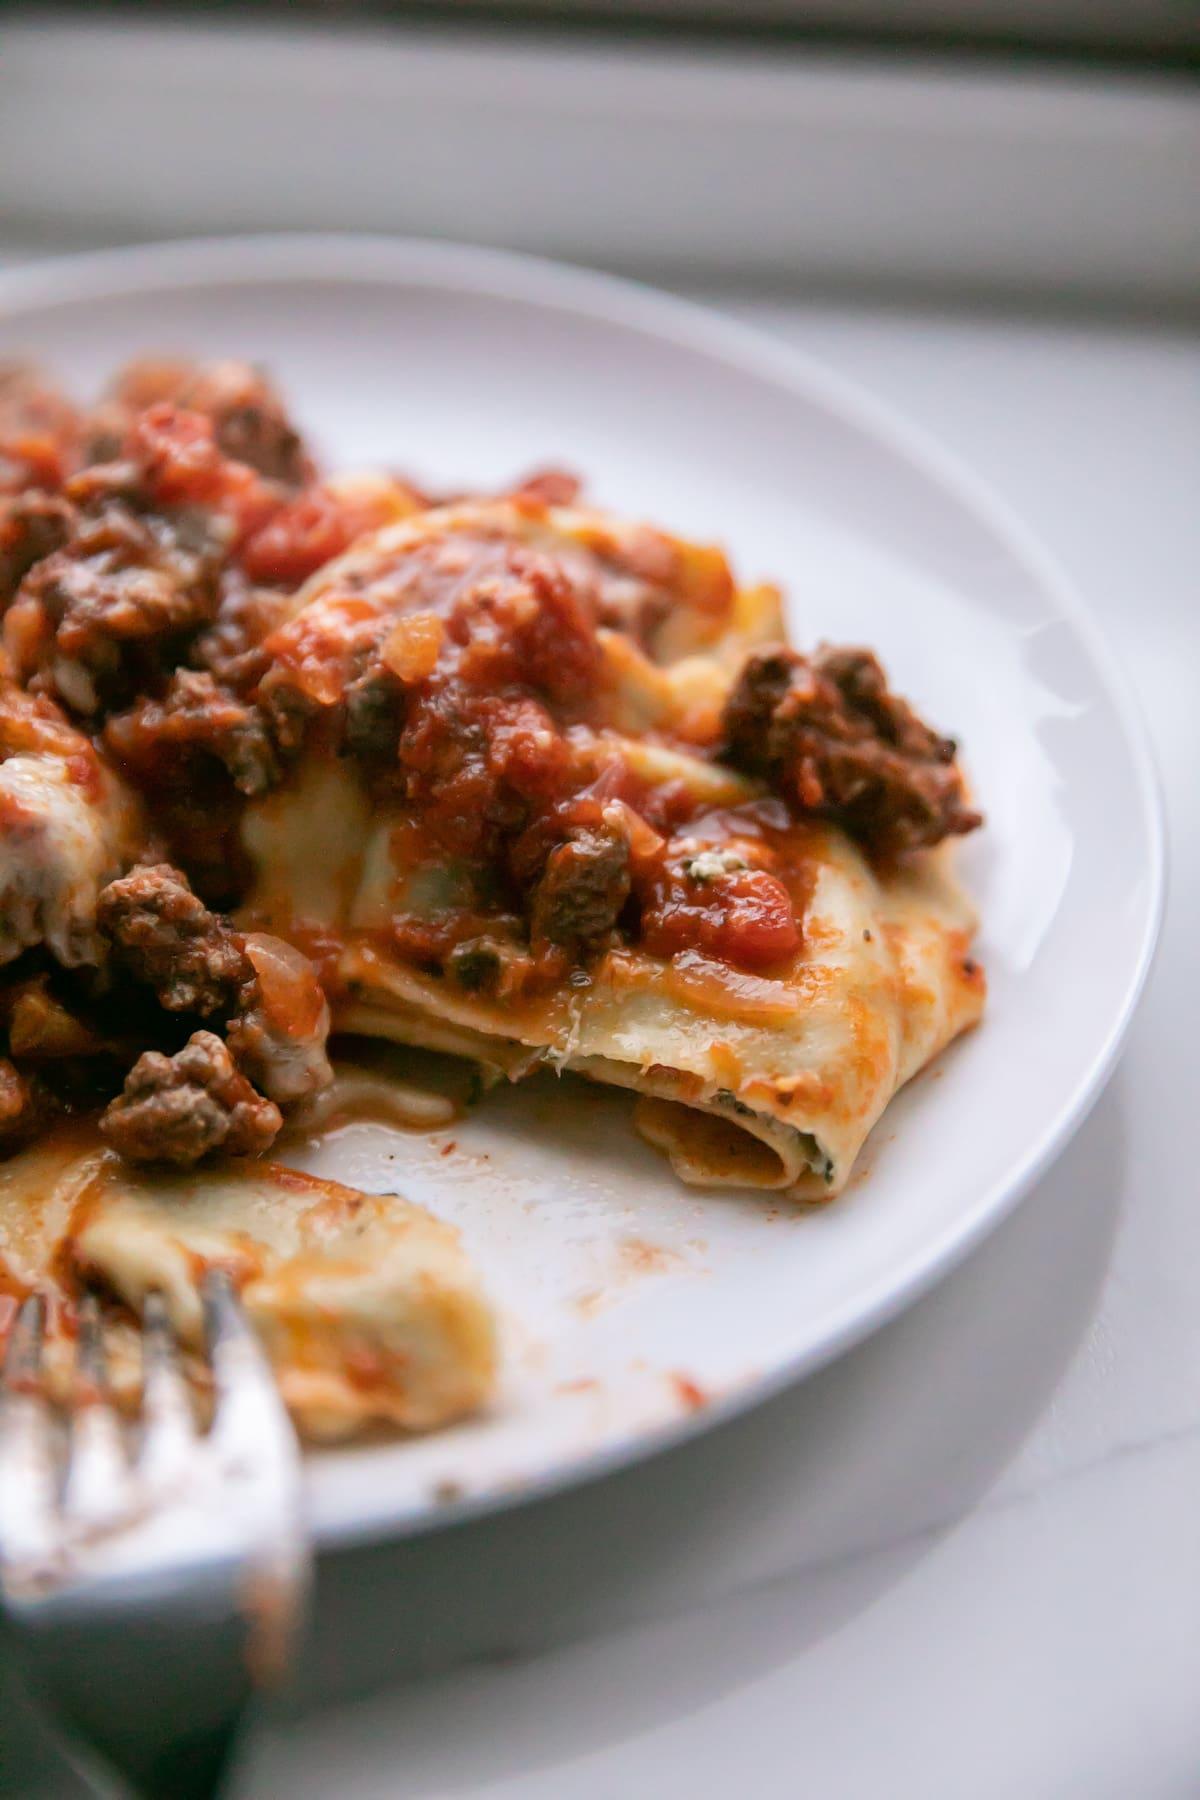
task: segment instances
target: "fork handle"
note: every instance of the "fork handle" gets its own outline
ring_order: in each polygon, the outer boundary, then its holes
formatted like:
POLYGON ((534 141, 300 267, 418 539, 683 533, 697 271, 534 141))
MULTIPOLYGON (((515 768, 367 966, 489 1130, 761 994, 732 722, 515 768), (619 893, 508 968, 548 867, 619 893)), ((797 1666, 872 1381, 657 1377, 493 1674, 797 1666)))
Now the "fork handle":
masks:
POLYGON ((239 1732, 236 1725, 208 1740, 170 1746, 141 1777, 133 1777, 131 1783, 138 1800, 217 1800, 224 1790, 239 1732))
POLYGON ((59 1717, 75 1738, 97 1754, 141 1800, 212 1800, 221 1793, 239 1731, 255 1694, 246 1662, 246 1622, 218 1579, 206 1589, 167 1609, 130 1607, 114 1635, 111 1616, 73 1620, 54 1635, 54 1693, 59 1717))

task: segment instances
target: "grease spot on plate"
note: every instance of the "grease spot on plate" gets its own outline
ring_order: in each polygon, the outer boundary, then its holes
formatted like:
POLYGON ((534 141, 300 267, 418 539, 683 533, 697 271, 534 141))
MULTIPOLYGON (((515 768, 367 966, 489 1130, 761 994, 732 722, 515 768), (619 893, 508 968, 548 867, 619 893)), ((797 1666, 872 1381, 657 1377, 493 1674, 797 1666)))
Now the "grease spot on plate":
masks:
POLYGON ((678 1400, 684 1408, 691 1411, 698 1410, 708 1404, 709 1396, 705 1390, 688 1375, 678 1372, 673 1372, 670 1378, 678 1400))
POLYGON ((680 1266, 683 1260, 677 1251, 633 1236, 621 1240, 618 1247, 618 1256, 621 1273, 633 1276, 664 1273, 680 1266))

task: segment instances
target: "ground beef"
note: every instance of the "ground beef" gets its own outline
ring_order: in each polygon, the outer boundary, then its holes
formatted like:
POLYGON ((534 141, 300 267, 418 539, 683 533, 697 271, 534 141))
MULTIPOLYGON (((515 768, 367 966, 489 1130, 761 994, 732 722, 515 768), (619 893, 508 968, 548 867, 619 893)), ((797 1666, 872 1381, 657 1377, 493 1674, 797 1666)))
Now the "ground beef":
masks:
POLYGON ((275 589, 251 585, 238 567, 232 564, 221 572, 217 613, 211 625, 201 632, 190 647, 188 659, 193 667, 210 672, 219 683, 241 694, 249 693, 257 684, 270 662, 259 648, 270 633, 284 620, 291 606, 291 595, 275 589))
POLYGON ((121 456, 127 435, 130 421, 129 409, 107 397, 88 410, 81 421, 80 456, 85 470, 93 465, 104 466, 116 462, 121 456))
POLYGON ((97 912, 99 928, 112 942, 116 959, 133 978, 153 988, 162 1006, 171 1012, 187 1011, 208 1018, 229 1016, 256 990, 255 968, 246 954, 243 937, 204 905, 191 889, 185 876, 168 864, 142 865, 101 890, 97 912))
POLYGON ((0 500, 0 608, 10 602, 25 575, 38 563, 63 546, 71 534, 75 517, 73 508, 59 496, 36 490, 0 500))
POLYGON ((507 947, 489 936, 478 936, 455 945, 446 959, 445 972, 457 987, 465 992, 475 994, 493 994, 498 990, 504 966, 507 947))
POLYGON ((131 709, 108 720, 103 739, 129 775, 143 787, 151 789, 190 781, 205 760, 221 764, 240 793, 254 797, 267 791, 280 780, 280 763, 265 715, 255 704, 240 698, 204 671, 176 670, 161 699, 142 699, 131 709))
POLYGON ((617 830, 606 828, 580 830, 552 851, 530 899, 530 932, 532 943, 548 942, 580 955, 601 949, 613 929, 631 890, 628 841, 617 830))
POLYGON ((216 572, 223 550, 219 537, 207 533, 202 521, 186 517, 171 521, 143 516, 113 500, 94 514, 81 514, 66 544, 34 565, 22 581, 6 619, 4 640, 18 678, 47 688, 77 713, 92 714, 153 682, 165 657, 169 667, 181 654, 187 635, 213 617, 217 604, 216 572))
POLYGON ((64 487, 65 496, 88 518, 100 519, 111 506, 122 509, 125 514, 142 512, 151 502, 144 469, 137 461, 114 454, 112 458, 86 465, 71 475, 64 487))
POLYGON ((754 653, 747 659, 725 703, 723 718, 724 752, 731 762, 760 774, 772 772, 786 762, 792 743, 791 728, 783 712, 794 682, 810 670, 806 659, 782 645, 754 653))
MULTIPOLYGON (((230 666, 256 645, 278 615, 256 597, 241 561, 247 543, 296 497, 291 478, 309 478, 309 464, 271 389, 245 366, 216 365, 210 370, 146 365, 106 406, 87 443, 108 460, 69 469, 62 479, 63 506, 53 541, 31 543, 24 521, 15 522, 11 558, 0 521, 0 599, 8 562, 10 583, 24 575, 4 623, 4 645, 18 680, 60 696, 74 712, 93 717, 127 705, 137 696, 157 695, 173 668, 192 660, 229 682, 230 666), (193 397, 196 407, 148 398, 155 393, 193 397), (199 645, 207 627, 217 635, 199 645)), ((261 665, 247 672, 241 691, 247 694, 263 672, 261 665)))
POLYGON ((837 821, 871 851, 889 857, 975 829, 981 817, 967 806, 953 739, 938 736, 922 722, 905 701, 891 693, 878 660, 866 650, 825 648, 812 659, 780 646, 750 656, 727 701, 724 714, 725 753, 733 764, 770 781, 801 810, 837 821))
POLYGON ((399 679, 385 666, 376 666, 346 688, 342 743, 345 753, 356 758, 372 772, 396 763, 398 745, 405 718, 405 689, 399 679))
POLYGON ((267 1149, 281 1129, 282 1117, 277 1107, 257 1093, 236 1067, 226 1045, 211 1032, 199 1031, 172 1057, 153 1050, 142 1055, 127 1076, 122 1094, 110 1103, 101 1119, 100 1130, 111 1147, 133 1162, 165 1162, 184 1167, 217 1150, 229 1155, 255 1155, 267 1149))
POLYGON ((297 754, 303 746, 308 729, 318 711, 314 702, 297 690, 283 686, 260 689, 257 702, 267 722, 267 726, 273 741, 286 758, 297 754))
POLYGON ((201 590, 166 569, 140 566, 102 567, 66 555, 43 565, 46 571, 39 587, 57 621, 56 641, 60 651, 90 670, 103 671, 112 660, 116 642, 151 639, 185 632, 207 616, 208 600, 201 590))
POLYGON ((91 421, 93 435, 102 445, 112 440, 121 417, 164 403, 200 413, 212 420, 218 446, 224 455, 248 465, 266 477, 294 486, 311 477, 312 465, 300 435, 289 420, 281 397, 267 377, 251 365, 233 359, 201 364, 155 359, 138 359, 121 372, 109 397, 91 421))
POLYGON ((281 404, 267 383, 259 378, 257 388, 239 395, 233 392, 213 398, 212 407, 218 444, 226 455, 247 464, 265 476, 292 486, 300 485, 311 472, 311 466, 301 437, 286 418, 281 404))
MULTIPOLYGON (((520 994, 540 979, 543 970, 538 960, 518 937, 520 922, 516 916, 496 919, 498 927, 508 926, 513 935, 485 933, 464 939, 443 954, 443 973, 459 991, 502 1001, 520 994)), ((556 977, 562 972, 556 967, 556 977)))

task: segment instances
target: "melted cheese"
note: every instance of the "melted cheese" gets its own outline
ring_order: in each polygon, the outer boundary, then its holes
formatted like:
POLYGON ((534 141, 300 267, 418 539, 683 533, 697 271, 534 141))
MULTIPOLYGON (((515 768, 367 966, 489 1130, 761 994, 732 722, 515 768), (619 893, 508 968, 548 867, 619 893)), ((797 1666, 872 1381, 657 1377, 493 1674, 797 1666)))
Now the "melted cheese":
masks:
POLYGON ((636 638, 644 636, 654 661, 666 665, 727 645, 731 653, 780 634, 780 595, 771 587, 737 590, 721 550, 689 543, 652 526, 577 507, 530 507, 512 501, 468 501, 435 507, 362 537, 341 557, 320 568, 298 592, 292 606, 292 617, 306 608, 315 621, 323 621, 326 601, 330 602, 328 622, 336 633, 340 626, 336 609, 347 590, 366 597, 366 605, 394 605, 396 588, 392 573, 416 545, 453 537, 501 540, 550 554, 560 566, 598 590, 607 615, 636 638))
POLYGON ((47 750, 12 755, 0 765, 0 964, 11 960, 27 949, 44 942, 59 961, 68 966, 97 962, 102 954, 95 927, 96 901, 101 888, 122 871, 137 849, 140 817, 132 800, 107 770, 97 770, 94 785, 82 785, 61 755, 47 750))
POLYGON ((298 779, 247 809, 241 834, 256 871, 252 911, 267 926, 297 920, 323 924, 346 915, 360 887, 363 851, 370 827, 370 804, 364 792, 338 761, 315 758, 305 763, 298 779))

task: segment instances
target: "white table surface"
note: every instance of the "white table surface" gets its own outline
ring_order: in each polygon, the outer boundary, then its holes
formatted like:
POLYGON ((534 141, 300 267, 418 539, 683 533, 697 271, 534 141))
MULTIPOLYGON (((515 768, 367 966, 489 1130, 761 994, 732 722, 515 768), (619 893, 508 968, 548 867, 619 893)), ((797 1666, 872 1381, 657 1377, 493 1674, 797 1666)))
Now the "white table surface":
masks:
MULTIPOLYGON (((1083 1131, 1013 1219, 916 1309, 827 1371, 709 1438, 587 1489, 487 1522, 340 1559, 322 1568, 314 1639, 295 1700, 255 1738, 236 1800, 433 1800, 603 1800, 628 1795, 843 1800, 1168 1800, 1200 1794, 1200 1188, 1191 1143, 1200 1097, 1197 1075, 1200 705, 1200 340, 1177 331, 743 301, 725 303, 868 384, 955 448, 1028 518, 1097 610, 1146 709, 1161 766, 1172 831, 1172 889, 1159 959, 1122 1063, 1083 1131)), ((76 1795, 6 1688, 0 1787, 11 1795, 76 1795)))

